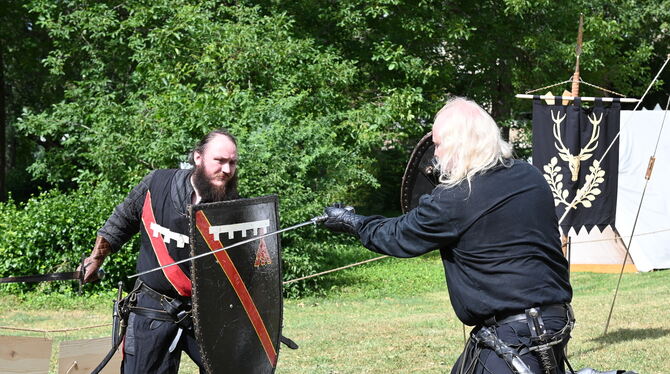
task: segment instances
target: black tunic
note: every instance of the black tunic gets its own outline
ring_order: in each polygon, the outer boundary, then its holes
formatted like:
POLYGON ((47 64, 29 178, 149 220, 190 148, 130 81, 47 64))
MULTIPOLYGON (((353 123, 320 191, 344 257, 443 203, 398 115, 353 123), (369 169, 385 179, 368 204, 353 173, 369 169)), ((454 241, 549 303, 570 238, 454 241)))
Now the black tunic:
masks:
POLYGON ((436 249, 440 249, 445 270, 451 303, 460 320, 469 325, 479 324, 491 316, 521 311, 532 306, 570 302, 572 295, 567 262, 562 253, 552 195, 546 182, 537 169, 523 161, 514 160, 511 167, 500 166, 473 178, 470 186, 465 182, 453 188, 436 187, 430 195, 422 196, 417 207, 403 216, 392 218, 373 216, 365 218, 358 234, 363 245, 373 251, 397 257, 414 257, 436 249))
MULTIPOLYGON (((192 170, 168 169, 162 169, 151 172, 133 189, 125 200, 115 208, 114 212, 99 231, 98 235, 103 236, 111 245, 115 252, 134 235, 141 231, 141 247, 138 257, 136 271, 141 272, 160 266, 151 245, 148 235, 143 226, 142 219, 142 209, 147 194, 150 190, 153 210, 157 223, 177 235, 189 236, 188 210, 194 191, 190 181, 192 170)), ((161 270, 141 276, 142 280, 155 290, 172 297, 179 295, 161 270)), ((168 240, 166 244, 169 253, 174 261, 181 260, 190 256, 190 246, 187 242, 181 245, 174 240, 168 240)), ((190 277, 190 268, 188 263, 178 265, 186 275, 190 277)))
MULTIPOLYGON (((188 242, 180 242, 176 239, 185 239, 189 232, 188 207, 191 203, 194 191, 190 182, 191 170, 163 169, 151 172, 133 189, 125 200, 115 208, 114 212, 97 234, 108 240, 115 252, 134 235, 141 231, 141 245, 137 261, 137 272, 148 270, 159 265, 149 236, 154 234, 154 230, 159 230, 160 240, 164 242, 171 258, 176 261, 186 258, 190 255, 190 246, 188 242), (155 221, 161 228, 147 228, 143 218, 143 208, 147 198, 150 193, 151 208, 155 221)), ((125 336, 122 372, 129 374, 142 373, 174 373, 178 371, 182 351, 188 354, 200 369, 201 374, 205 372, 196 339, 192 330, 187 330, 181 335, 177 335, 180 326, 174 323, 155 320, 146 316, 131 313, 128 322, 128 329, 125 336), (175 350, 169 350, 172 344, 180 336, 175 350)), ((179 297, 178 293, 161 270, 141 276, 142 281, 158 292, 171 297, 179 297)), ((155 300, 144 293, 139 293, 137 303, 138 307, 160 310, 164 308, 159 301, 155 300)), ((185 275, 190 287, 190 271, 188 263, 178 265, 185 275)))

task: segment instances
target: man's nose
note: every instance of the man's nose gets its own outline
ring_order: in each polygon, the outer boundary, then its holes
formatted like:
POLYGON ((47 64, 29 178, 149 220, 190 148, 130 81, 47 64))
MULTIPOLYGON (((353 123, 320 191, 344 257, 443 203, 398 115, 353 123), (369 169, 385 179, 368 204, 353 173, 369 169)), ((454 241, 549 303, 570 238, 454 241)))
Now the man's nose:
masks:
POLYGON ((223 173, 230 174, 231 169, 230 164, 226 162, 226 163, 223 164, 221 170, 223 173))

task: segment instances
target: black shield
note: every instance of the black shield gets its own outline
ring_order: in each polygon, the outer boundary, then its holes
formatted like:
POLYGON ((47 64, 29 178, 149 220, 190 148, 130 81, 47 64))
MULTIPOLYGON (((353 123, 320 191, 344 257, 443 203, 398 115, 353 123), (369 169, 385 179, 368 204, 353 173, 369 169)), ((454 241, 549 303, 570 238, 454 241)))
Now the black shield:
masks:
POLYGON ((414 149, 411 155, 402 179, 401 188, 401 208, 403 213, 406 213, 418 205, 419 198, 425 194, 430 194, 438 183, 439 173, 434 166, 433 160, 434 154, 434 144, 432 140, 432 132, 428 132, 419 142, 414 149))
MULTIPOLYGON (((276 234, 195 260, 192 264, 193 304, 193 316, 196 338, 199 344, 205 368, 208 373, 273 373, 276 367, 281 332, 282 312, 282 302, 280 240, 276 234)), ((267 233, 275 231, 279 228, 277 210, 278 200, 275 195, 197 205, 191 209, 191 238, 193 255, 209 252, 267 233)))

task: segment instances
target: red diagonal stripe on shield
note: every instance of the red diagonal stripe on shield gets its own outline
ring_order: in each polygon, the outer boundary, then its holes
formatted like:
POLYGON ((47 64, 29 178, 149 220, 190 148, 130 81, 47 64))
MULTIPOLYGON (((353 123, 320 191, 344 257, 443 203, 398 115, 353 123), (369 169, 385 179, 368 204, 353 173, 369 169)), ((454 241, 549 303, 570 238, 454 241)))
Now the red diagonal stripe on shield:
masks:
MULTIPOLYGON (((227 251, 219 251, 214 254, 217 260, 239 298, 252 324, 270 362, 273 367, 276 365, 277 354, 265 325, 245 284, 234 264, 227 251)), ((222 242, 214 239, 214 235, 209 233, 210 223, 203 211, 196 211, 196 225, 201 235, 204 239, 211 251, 223 248, 222 242)))

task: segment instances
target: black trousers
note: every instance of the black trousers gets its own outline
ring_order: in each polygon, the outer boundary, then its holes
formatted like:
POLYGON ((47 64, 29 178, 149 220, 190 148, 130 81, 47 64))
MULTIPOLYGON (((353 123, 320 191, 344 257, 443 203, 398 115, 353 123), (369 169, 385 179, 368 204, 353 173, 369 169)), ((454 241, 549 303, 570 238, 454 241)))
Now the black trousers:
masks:
MULTIPOLYGON (((463 352, 452 369, 451 374, 482 374, 486 373, 501 374, 509 374, 514 373, 506 362, 492 350, 478 345, 473 339, 469 339, 463 352)), ((513 348, 531 347, 530 330, 527 324, 524 320, 523 322, 515 322, 493 327, 498 338, 513 348)), ((539 357, 534 352, 527 352, 520 356, 522 360, 532 372, 540 374, 544 373, 539 357)), ((564 348, 570 337, 565 337, 561 343, 553 346, 553 351, 558 363, 558 373, 565 374, 564 361, 564 348)), ((567 324, 567 318, 543 318, 545 326, 549 333, 557 332, 567 324)))
MULTIPOLYGON (((174 350, 170 353, 169 348, 179 332, 179 326, 172 322, 155 320, 139 315, 131 313, 128 323, 124 344, 124 355, 121 374, 144 374, 148 373, 165 374, 174 374, 178 373, 182 352, 186 353, 198 366, 201 374, 205 373, 197 343, 192 330, 183 330, 174 350)), ((140 293, 137 306, 163 310, 158 302, 140 293)))

